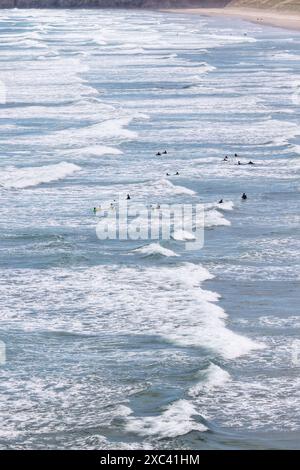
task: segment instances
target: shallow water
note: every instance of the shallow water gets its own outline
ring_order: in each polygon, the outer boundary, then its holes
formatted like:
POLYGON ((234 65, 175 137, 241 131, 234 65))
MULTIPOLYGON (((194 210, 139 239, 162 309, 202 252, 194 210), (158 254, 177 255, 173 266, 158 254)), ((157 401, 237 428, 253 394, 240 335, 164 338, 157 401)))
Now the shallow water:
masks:
POLYGON ((7 362, 1 366, 0 448, 162 448, 195 449, 299 448, 300 417, 299 340, 299 158, 300 148, 299 111, 300 34, 246 23, 217 18, 130 11, 2 10, 0 20, 0 105, 1 281, 0 286, 1 320, 0 338, 7 346, 7 362), (182 240, 100 241, 96 235, 97 218, 92 213, 93 206, 108 203, 130 192, 134 201, 148 204, 205 202, 205 242, 203 250, 187 251, 182 240), (237 166, 234 157, 223 163, 224 154, 239 153, 242 162, 255 161, 255 166, 237 166), (166 148, 169 154, 156 158, 156 151, 166 148), (245 190, 249 197, 245 203, 239 198, 245 190), (224 198, 222 210, 217 201, 224 198))

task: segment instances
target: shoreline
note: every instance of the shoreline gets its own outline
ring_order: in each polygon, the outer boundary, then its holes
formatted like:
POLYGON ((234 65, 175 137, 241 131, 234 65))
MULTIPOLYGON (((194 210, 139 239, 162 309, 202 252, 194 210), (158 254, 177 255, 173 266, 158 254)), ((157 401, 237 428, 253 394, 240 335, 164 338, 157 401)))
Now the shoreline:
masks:
POLYGON ((256 24, 277 27, 285 29, 300 31, 300 12, 286 12, 288 11, 281 12, 262 9, 238 8, 223 8, 177 8, 159 9, 163 12, 195 14, 199 15, 212 17, 217 16, 223 16, 229 18, 236 18, 256 24))

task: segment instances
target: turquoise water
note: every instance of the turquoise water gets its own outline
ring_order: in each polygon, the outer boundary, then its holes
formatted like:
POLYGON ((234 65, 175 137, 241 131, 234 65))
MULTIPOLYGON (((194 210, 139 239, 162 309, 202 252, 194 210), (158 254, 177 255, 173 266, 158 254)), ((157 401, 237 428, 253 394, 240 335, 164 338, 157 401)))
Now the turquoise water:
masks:
POLYGON ((1 319, 0 339, 6 344, 6 363, 1 365, 0 448, 99 448, 103 449, 160 448, 193 449, 216 448, 299 448, 299 274, 300 34, 231 20, 135 11, 2 10, 0 20, 0 107, 1 281, 0 285, 1 319), (93 206, 106 205, 130 192, 133 203, 205 203, 205 241, 203 249, 187 251, 183 240, 98 240, 96 233, 98 218, 92 212, 93 206), (252 159, 256 165, 236 165, 235 152, 243 164, 252 159), (157 157, 156 152, 166 149, 168 154, 157 157), (248 193, 248 201, 241 201, 242 192, 248 193), (225 154, 231 155, 228 163, 222 161, 225 154))

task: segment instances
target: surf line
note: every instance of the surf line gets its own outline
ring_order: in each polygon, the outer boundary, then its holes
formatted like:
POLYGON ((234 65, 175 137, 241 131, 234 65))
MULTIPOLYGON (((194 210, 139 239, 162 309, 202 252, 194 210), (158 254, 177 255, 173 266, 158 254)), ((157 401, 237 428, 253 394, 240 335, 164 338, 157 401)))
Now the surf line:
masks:
POLYGON ((135 459, 135 457, 125 456, 113 456, 108 453, 107 455, 100 458, 100 465, 121 465, 126 466, 129 468, 131 468, 135 459))

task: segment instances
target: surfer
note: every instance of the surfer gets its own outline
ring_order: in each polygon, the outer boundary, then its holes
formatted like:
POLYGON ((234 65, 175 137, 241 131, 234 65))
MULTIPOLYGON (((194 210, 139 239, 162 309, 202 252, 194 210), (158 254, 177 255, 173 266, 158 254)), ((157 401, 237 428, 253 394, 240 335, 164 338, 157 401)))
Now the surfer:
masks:
POLYGON ((158 152, 157 151, 156 156, 161 156, 161 154, 162 153, 158 152))
POLYGON ((253 163, 251 160, 247 163, 250 165, 254 165, 254 161, 253 163))
POLYGON ((247 199, 247 197, 246 193, 243 193, 242 195, 242 199, 245 200, 247 199))
POLYGON ((228 156, 224 156, 226 157, 222 160, 224 161, 228 161, 228 156))
POLYGON ((222 204, 223 203, 223 199, 221 199, 218 203, 218 204, 222 204))
POLYGON ((167 151, 165 149, 163 153, 165 156, 167 153, 167 151))
POLYGON ((175 174, 177 177, 179 174, 178 170, 175 174))
POLYGON ((128 193, 126 199, 129 200, 131 199, 130 195, 128 193))
POLYGON ((170 176, 170 174, 168 173, 166 173, 166 176, 170 176))
POLYGON ((93 213, 96 214, 97 210, 97 208, 95 206, 93 209, 93 213))

